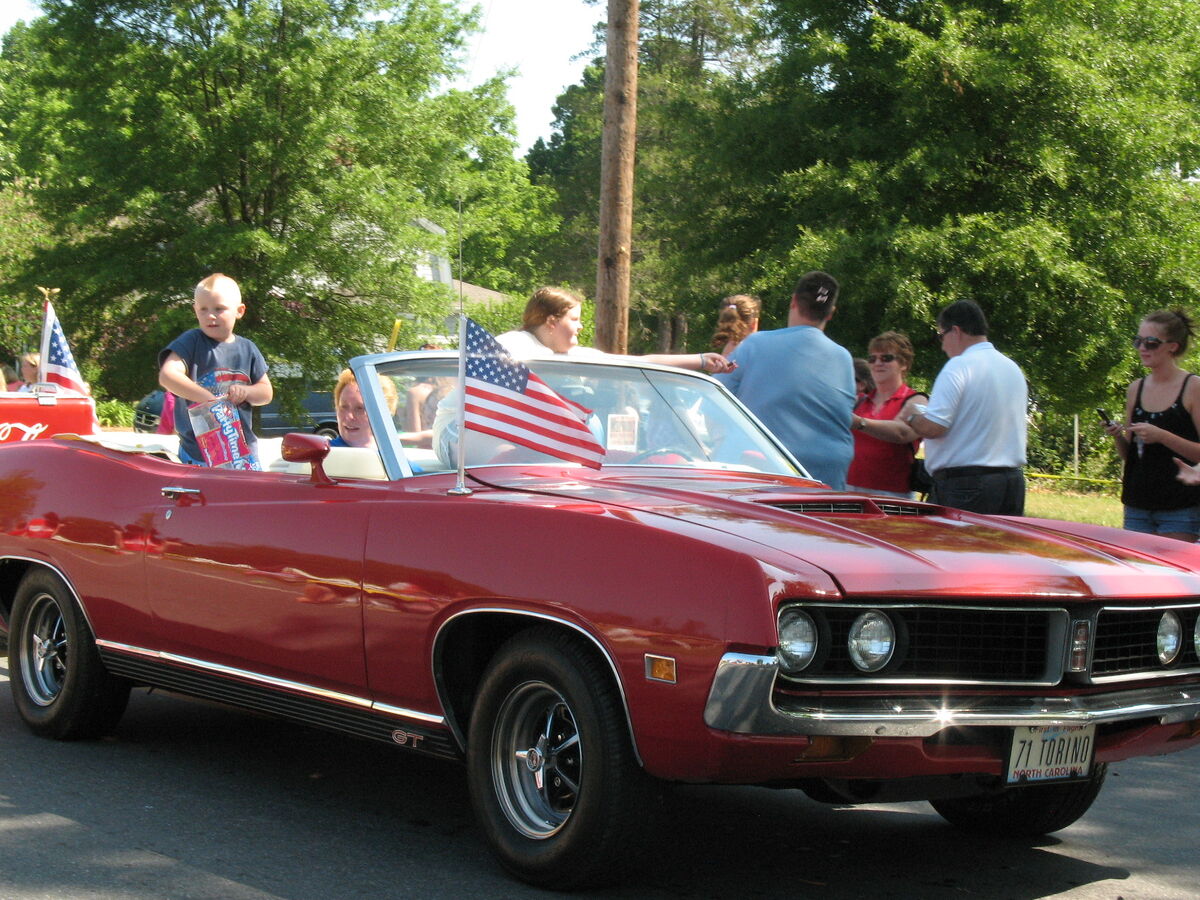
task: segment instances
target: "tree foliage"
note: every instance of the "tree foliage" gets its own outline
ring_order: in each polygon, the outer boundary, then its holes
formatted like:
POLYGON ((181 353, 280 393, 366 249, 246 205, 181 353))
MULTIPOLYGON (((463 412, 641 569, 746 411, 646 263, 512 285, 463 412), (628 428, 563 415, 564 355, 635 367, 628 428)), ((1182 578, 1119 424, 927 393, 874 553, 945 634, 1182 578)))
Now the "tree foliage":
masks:
POLYGON ((37 249, 25 265, 5 273, 8 296, 20 296, 36 282, 62 287, 60 315, 75 332, 79 352, 104 360, 102 381, 125 395, 152 380, 157 349, 191 324, 190 287, 206 273, 222 270, 240 281, 249 312, 240 327, 272 357, 323 375, 387 336, 397 312, 432 318, 446 298, 414 273, 431 250, 455 257, 459 200, 474 213, 463 217, 463 255, 473 268, 465 274, 505 290, 536 275, 529 246, 554 225, 544 189, 531 188, 524 163, 513 159, 512 111, 497 80, 471 91, 444 91, 471 19, 444 0, 43 0, 44 16, 9 41, 2 62, 14 85, 0 97, 15 169, 37 182, 30 194, 55 233, 52 245, 37 249), (507 217, 523 227, 496 228, 507 217))
MULTIPOLYGON (((52 243, 49 226, 38 214, 29 195, 28 185, 22 180, 16 180, 0 186, 0 265, 0 272, 16 270, 25 265, 38 252, 52 243)), ((9 364, 21 353, 38 347, 43 318, 41 305, 38 301, 8 304, 0 303, 0 308, 9 307, 0 318, 0 359, 9 364)))
MULTIPOLYGON (((831 333, 848 346, 861 347, 876 332, 895 327, 921 338, 930 334, 937 309, 960 296, 973 296, 987 309, 997 342, 1021 362, 1043 404, 1075 408, 1128 380, 1135 365, 1126 338, 1141 315, 1157 307, 1194 304, 1200 284, 1195 249, 1199 237, 1195 186, 1179 177, 1195 169, 1198 131, 1196 96, 1200 8, 1179 0, 1097 0, 1082 5, 1033 0, 894 0, 890 2, 775 0, 769 25, 780 50, 775 62, 726 93, 714 110, 686 221, 672 234, 699 266, 782 304, 796 273, 819 267, 839 275, 846 288, 831 333)), ((918 369, 933 373, 944 361, 933 345, 919 341, 918 369)))
MULTIPOLYGON (((707 340, 717 297, 744 290, 763 296, 766 328, 781 325, 792 283, 806 269, 825 268, 843 281, 843 300, 829 333, 855 351, 882 329, 902 329, 917 339, 917 378, 934 375, 945 360, 930 337, 937 309, 962 296, 975 297, 989 313, 997 343, 1021 362, 1043 407, 1080 408, 1101 397, 1111 400, 1137 370, 1126 340, 1141 314, 1165 306, 1194 307, 1200 283, 1197 187, 1183 177, 1198 169, 1200 8, 1186 0, 1095 0, 1077 4, 1040 0, 647 0, 643 5, 634 255, 634 309, 689 313, 693 350, 707 340)), ((557 187, 566 226, 551 263, 565 278, 582 279, 594 255, 594 193, 598 170, 603 76, 598 65, 559 98, 556 134, 528 154, 534 176, 557 187)))

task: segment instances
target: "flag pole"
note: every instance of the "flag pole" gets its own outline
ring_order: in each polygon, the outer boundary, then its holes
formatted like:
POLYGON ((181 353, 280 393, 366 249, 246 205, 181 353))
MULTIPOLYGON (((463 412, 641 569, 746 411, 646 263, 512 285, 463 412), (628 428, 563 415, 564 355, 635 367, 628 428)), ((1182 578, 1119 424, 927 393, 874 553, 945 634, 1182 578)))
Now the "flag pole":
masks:
POLYGON ((466 317, 464 311, 462 271, 462 201, 461 196, 458 200, 458 273, 459 277, 458 318, 458 371, 457 375, 459 403, 457 413, 457 432, 456 449, 457 475, 455 487, 447 491, 450 496, 468 496, 474 492, 465 484, 465 451, 466 357, 467 353, 466 340, 466 317))
POLYGON ((52 305, 49 299, 45 299, 43 310, 43 325, 41 338, 39 346, 38 367, 37 384, 43 384, 47 382, 46 373, 46 365, 49 352, 50 334, 50 324, 52 313, 52 305))
POLYGON ((38 285, 38 290, 42 293, 44 298, 42 337, 39 345, 38 384, 47 382, 46 373, 46 368, 49 351, 50 333, 50 324, 53 316, 52 299, 60 293, 61 288, 49 288, 38 285))

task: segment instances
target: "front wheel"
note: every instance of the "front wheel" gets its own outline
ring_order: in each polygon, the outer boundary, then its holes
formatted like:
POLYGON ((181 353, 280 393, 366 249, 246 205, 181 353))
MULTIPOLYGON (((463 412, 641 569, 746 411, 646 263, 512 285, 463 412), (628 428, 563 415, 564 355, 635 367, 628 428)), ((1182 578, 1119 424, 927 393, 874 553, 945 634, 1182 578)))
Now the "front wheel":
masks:
POLYGON ((467 757, 472 804, 490 845, 504 867, 528 883, 560 890, 589 887, 618 879, 633 860, 645 820, 648 781, 634 759, 626 720, 609 671, 598 658, 570 636, 550 630, 537 630, 514 636, 498 651, 484 677, 471 718, 467 757))
POLYGON ((969 831, 1012 837, 1035 837, 1066 828, 1086 813, 1098 795, 1106 776, 1107 764, 1097 764, 1089 779, 1056 784, 1009 787, 992 794, 930 801, 935 810, 950 823, 969 831))
POLYGON ((9 642, 9 667, 11 687, 19 716, 34 733, 62 740, 97 737, 111 730, 124 712, 130 692, 129 683, 106 672, 85 619, 70 590, 59 577, 45 570, 33 570, 21 581, 13 604, 9 642))

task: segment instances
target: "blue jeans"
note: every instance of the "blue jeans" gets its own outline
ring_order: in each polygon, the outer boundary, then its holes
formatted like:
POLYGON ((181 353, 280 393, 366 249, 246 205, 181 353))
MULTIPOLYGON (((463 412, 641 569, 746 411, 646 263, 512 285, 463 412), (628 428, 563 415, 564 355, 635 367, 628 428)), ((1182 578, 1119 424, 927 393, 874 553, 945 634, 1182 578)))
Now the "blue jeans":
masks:
POLYGON ((1194 506, 1168 510, 1149 510, 1128 506, 1124 506, 1124 529, 1132 531, 1151 534, 1176 533, 1194 535, 1200 534, 1200 507, 1194 506))
POLYGON ((180 446, 178 450, 178 455, 180 462, 188 465, 206 467, 208 463, 202 459, 198 459, 191 456, 180 446))

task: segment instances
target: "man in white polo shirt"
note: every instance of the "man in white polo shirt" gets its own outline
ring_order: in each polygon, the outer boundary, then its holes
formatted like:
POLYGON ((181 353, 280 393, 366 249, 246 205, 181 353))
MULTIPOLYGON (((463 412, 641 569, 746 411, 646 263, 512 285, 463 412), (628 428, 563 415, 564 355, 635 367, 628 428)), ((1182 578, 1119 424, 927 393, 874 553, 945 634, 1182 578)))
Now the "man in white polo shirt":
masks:
POLYGON ((988 342, 986 317, 976 302, 962 299, 946 307, 938 317, 938 329, 943 349, 949 359, 934 382, 926 408, 910 415, 906 424, 925 440, 926 464, 934 483, 931 500, 944 505, 982 513, 1020 515, 1024 513, 1025 483, 1022 467, 1026 461, 1028 392, 1025 378, 1019 366, 988 342))

